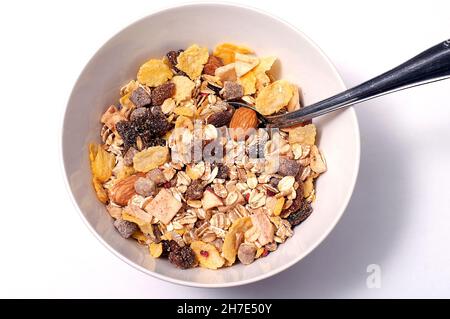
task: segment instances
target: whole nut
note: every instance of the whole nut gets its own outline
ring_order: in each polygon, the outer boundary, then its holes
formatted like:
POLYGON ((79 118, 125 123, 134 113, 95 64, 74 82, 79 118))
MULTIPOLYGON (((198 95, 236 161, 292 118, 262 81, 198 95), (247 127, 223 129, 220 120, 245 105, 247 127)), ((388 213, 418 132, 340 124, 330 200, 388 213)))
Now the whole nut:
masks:
POLYGON ((132 196, 136 194, 134 184, 138 178, 145 175, 140 173, 128 177, 118 182, 111 188, 110 195, 110 199, 115 203, 121 206, 126 206, 129 200, 132 196))
POLYGON ((255 245, 251 244, 243 243, 239 246, 238 253, 238 259, 239 259, 241 263, 246 265, 250 264, 254 261, 256 253, 256 249, 255 245))
POLYGON ((231 134, 234 140, 242 140, 249 136, 252 130, 254 130, 258 125, 258 119, 255 111, 247 108, 238 108, 234 113, 230 123, 231 134))
POLYGON ((150 178, 139 177, 136 181, 134 185, 135 190, 137 194, 146 197, 151 195, 155 192, 156 188, 156 183, 149 179, 150 178))

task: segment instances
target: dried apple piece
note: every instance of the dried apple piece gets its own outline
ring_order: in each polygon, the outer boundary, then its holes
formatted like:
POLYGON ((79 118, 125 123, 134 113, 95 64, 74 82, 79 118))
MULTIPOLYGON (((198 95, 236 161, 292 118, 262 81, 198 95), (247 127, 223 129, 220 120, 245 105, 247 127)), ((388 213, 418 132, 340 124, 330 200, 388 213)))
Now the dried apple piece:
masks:
POLYGON ((243 217, 239 218, 234 221, 225 237, 222 249, 222 255, 229 263, 233 264, 236 259, 237 249, 236 244, 237 240, 236 235, 238 233, 245 233, 248 229, 252 227, 252 223, 251 218, 247 216, 248 217, 243 217))

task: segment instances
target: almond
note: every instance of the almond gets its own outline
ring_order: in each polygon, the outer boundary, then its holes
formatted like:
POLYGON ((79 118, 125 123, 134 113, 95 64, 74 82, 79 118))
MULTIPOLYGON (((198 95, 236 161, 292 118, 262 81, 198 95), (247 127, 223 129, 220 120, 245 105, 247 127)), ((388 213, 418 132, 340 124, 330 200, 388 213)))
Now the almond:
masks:
POLYGON ((230 123, 231 134, 235 140, 242 140, 249 136, 251 130, 256 128, 258 124, 258 119, 255 111, 247 108, 238 108, 234 113, 230 123))
POLYGON ((130 198, 136 193, 134 185, 138 178, 144 176, 144 174, 140 173, 128 177, 118 182, 111 188, 110 195, 111 200, 115 203, 121 206, 126 206, 130 198))

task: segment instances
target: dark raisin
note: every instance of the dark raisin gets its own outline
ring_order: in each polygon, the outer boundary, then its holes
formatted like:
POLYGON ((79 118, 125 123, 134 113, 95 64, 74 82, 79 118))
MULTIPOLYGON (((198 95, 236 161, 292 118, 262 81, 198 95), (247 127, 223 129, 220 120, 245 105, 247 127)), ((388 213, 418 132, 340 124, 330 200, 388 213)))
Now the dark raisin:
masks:
POLYGON ((216 165, 218 168, 218 173, 216 177, 222 179, 227 179, 229 175, 229 171, 230 171, 229 167, 225 165, 222 163, 217 163, 216 165))
POLYGON ((133 104, 138 108, 144 107, 151 104, 151 96, 144 88, 140 87, 138 88, 132 92, 130 99, 133 104))
POLYGON ((228 126, 231 120, 232 116, 232 112, 231 112, 227 110, 225 111, 221 111, 213 113, 206 118, 206 123, 212 125, 216 127, 228 126))
POLYGON ((223 89, 220 92, 222 97, 226 100, 234 100, 238 99, 242 97, 244 93, 243 87, 239 84, 233 81, 226 81, 225 80, 223 89))
POLYGON ((204 67, 203 72, 205 74, 207 74, 213 76, 215 75, 215 70, 219 67, 223 66, 223 60, 218 57, 211 55, 210 55, 207 62, 204 67))
POLYGON ((287 218, 287 219, 291 225, 293 227, 298 225, 309 217, 313 211, 312 207, 310 203, 304 200, 300 208, 296 211, 291 213, 287 218))
POLYGON ((187 189, 185 195, 186 199, 198 200, 202 198, 203 196, 204 191, 204 187, 203 186, 199 180, 194 180, 191 184, 187 189))
POLYGON ((168 256, 170 252, 170 245, 168 240, 163 240, 161 241, 162 247, 162 252, 161 257, 168 257, 168 256))
POLYGON ((278 173, 283 176, 297 176, 297 173, 298 175, 300 169, 300 165, 297 161, 282 157, 279 160, 279 164, 278 173))
POLYGON ((130 147, 131 147, 135 146, 137 135, 133 122, 125 121, 121 121, 117 123, 116 124, 116 129, 118 133, 124 142, 124 148, 126 152, 130 147))
POLYGON ((152 136, 159 137, 163 136, 163 135, 169 131, 172 127, 165 116, 160 107, 156 106, 157 107, 152 107, 150 116, 149 117, 147 121, 147 124, 149 132, 152 136))
POLYGON ((177 59, 180 53, 181 53, 185 50, 181 50, 181 49, 177 51, 169 51, 166 55, 169 61, 171 67, 176 73, 180 73, 180 71, 176 66, 178 63, 177 59))
POLYGON ((169 258, 169 261, 179 268, 184 269, 192 268, 195 264, 195 254, 191 248, 187 246, 181 247, 174 241, 172 240, 169 245, 170 245, 170 250, 168 258, 169 258))
POLYGON ((269 181, 270 185, 276 188, 277 188, 278 184, 281 179, 276 177, 271 177, 269 181))
POLYGON ((163 104, 164 100, 173 96, 175 92, 175 84, 170 82, 169 82, 167 83, 166 83, 156 87, 152 92, 151 98, 152 102, 153 105, 157 105, 158 106, 163 104))
POLYGON ((148 141, 144 141, 146 147, 161 146, 166 146, 166 140, 162 138, 158 137, 156 138, 151 139, 148 141))
POLYGON ((128 238, 135 232, 139 229, 137 225, 134 223, 120 219, 116 219, 118 220, 115 220, 114 225, 115 227, 123 238, 128 238))

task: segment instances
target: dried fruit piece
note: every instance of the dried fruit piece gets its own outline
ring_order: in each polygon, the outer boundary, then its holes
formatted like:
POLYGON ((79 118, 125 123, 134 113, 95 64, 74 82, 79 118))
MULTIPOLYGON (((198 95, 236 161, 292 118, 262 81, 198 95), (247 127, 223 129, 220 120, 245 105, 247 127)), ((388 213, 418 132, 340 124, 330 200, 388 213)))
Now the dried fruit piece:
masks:
POLYGON ((171 67, 177 73, 181 72, 180 71, 176 66, 178 62, 177 60, 178 56, 185 50, 179 50, 177 51, 169 51, 166 55, 167 58, 169 63, 169 67, 171 67))
POLYGON ((287 219, 291 225, 293 227, 298 225, 305 220, 312 214, 313 210, 311 204, 306 201, 304 201, 301 206, 300 209, 290 214, 287 218, 287 219))
POLYGON ((207 62, 204 67, 203 72, 205 74, 213 76, 215 75, 215 70, 219 67, 223 66, 224 65, 222 60, 218 57, 211 55, 210 55, 207 62))
POLYGON ((202 205, 203 209, 207 210, 224 205, 222 201, 214 192, 207 189, 208 190, 204 191, 201 201, 202 201, 202 205))
POLYGON ((163 188, 159 192, 151 202, 144 209, 165 224, 168 224, 176 214, 182 207, 182 203, 174 197, 170 191, 163 188))
POLYGON ((177 59, 178 63, 176 66, 178 69, 186 73, 191 79, 195 79, 199 77, 202 73, 204 65, 207 63, 209 56, 208 49, 205 47, 200 47, 194 44, 178 55, 177 59))
POLYGON ((93 176, 100 182, 103 183, 107 181, 111 177, 113 168, 115 164, 115 158, 114 154, 110 153, 105 150, 100 146, 93 143, 89 144, 89 156, 91 163, 91 168, 93 176))
POLYGON ((138 206, 131 204, 124 208, 122 212, 122 219, 133 223, 137 224, 142 232, 145 234, 153 234, 152 224, 152 215, 151 215, 138 207, 138 206))
POLYGON ((278 216, 280 215, 282 210, 285 203, 285 198, 283 197, 281 197, 276 200, 275 206, 273 210, 273 214, 276 216, 278 216))
POLYGON ((149 246, 150 255, 155 258, 159 258, 162 255, 163 251, 163 247, 162 243, 151 243, 149 246))
POLYGON ((175 93, 174 98, 177 103, 179 103, 186 100, 191 98, 192 94, 193 91, 195 87, 195 83, 185 76, 174 76, 171 81, 175 84, 175 93))
POLYGON ((257 111, 264 115, 270 115, 277 112, 287 105, 293 96, 293 92, 292 85, 288 82, 284 80, 278 80, 269 85, 261 90, 255 101, 255 107, 257 111))
POLYGON ((220 112, 215 112, 210 114, 206 119, 206 123, 214 126, 218 128, 224 126, 228 126, 231 120, 232 116, 232 112, 230 111, 218 111, 220 112))
POLYGON ((162 171, 158 168, 157 168, 148 172, 146 176, 151 180, 157 185, 161 185, 167 181, 162 171))
POLYGON ((224 86, 220 93, 223 99, 228 100, 233 100, 241 98, 244 94, 244 90, 242 86, 238 83, 231 81, 224 81, 224 86))
POLYGON ((242 140, 246 138, 257 126, 259 122, 257 118, 256 112, 250 109, 246 108, 238 108, 234 113, 229 126, 230 128, 230 133, 234 140, 242 140))
POLYGON ((143 64, 138 71, 137 78, 140 83, 151 87, 155 87, 160 85, 164 83, 172 78, 173 74, 169 67, 161 60, 155 59, 151 59, 143 64))
POLYGON ((106 207, 106 208, 111 217, 113 217, 115 219, 121 219, 122 211, 123 209, 120 207, 110 204, 106 207))
POLYGON ((116 124, 116 127, 117 131, 122 139, 124 143, 124 149, 127 150, 131 147, 135 146, 136 143, 137 133, 134 126, 133 122, 127 121, 121 121, 116 124))
POLYGON ((132 166, 133 164, 133 159, 135 154, 139 152, 135 149, 136 148, 130 147, 126 152, 123 158, 124 162, 123 160, 124 165, 128 166, 132 166))
POLYGON ((201 267, 212 269, 217 269, 223 266, 225 262, 224 258, 220 255, 217 249, 214 245, 200 241, 193 241, 190 246, 194 252, 201 267))
POLYGON ((218 163, 214 166, 218 167, 218 172, 216 178, 223 179, 227 179, 229 175, 229 171, 230 171, 229 167, 222 163, 218 163))
POLYGON ((168 159, 169 155, 169 151, 167 147, 158 146, 154 146, 144 150, 134 155, 133 161, 134 169, 139 172, 147 172, 158 167, 159 166, 164 164, 168 159))
POLYGON ((236 81, 237 79, 237 77, 234 63, 232 63, 224 66, 220 67, 215 70, 215 76, 219 78, 221 82, 228 81, 236 81))
POLYGON ((251 218, 252 224, 258 229, 260 234, 258 238, 258 242, 262 245, 265 245, 274 241, 274 228, 268 217, 262 210, 257 210, 259 211, 250 216, 251 218))
POLYGON ((222 256, 232 265, 235 261, 237 252, 237 248, 236 241, 237 241, 236 234, 239 233, 243 233, 248 230, 252 226, 252 222, 250 217, 241 217, 234 221, 225 237, 224 242, 222 248, 222 256))
POLYGON ((116 221, 115 219, 114 225, 115 227, 123 238, 129 238, 135 232, 139 230, 138 226, 134 223, 121 219, 117 219, 116 221))
POLYGON ((144 88, 140 87, 139 87, 131 93, 130 99, 133 104, 138 108, 144 107, 147 106, 151 104, 151 97, 149 93, 144 88))
POLYGON ((171 240, 170 243, 170 251, 168 257, 170 262, 174 264, 175 266, 179 268, 184 269, 192 268, 195 264, 196 263, 195 254, 191 248, 187 246, 181 247, 173 240, 171 240))
POLYGON ((165 100, 173 96, 175 92, 175 84, 170 82, 169 83, 165 83, 156 87, 152 92, 151 96, 151 100, 152 104, 158 106, 162 105, 165 100))
POLYGON ((189 185, 186 191, 185 196, 188 199, 194 200, 198 200, 202 198, 203 197, 204 189, 203 185, 202 185, 201 181, 197 180, 193 180, 191 184, 192 185, 189 185))
POLYGON ((239 246, 238 253, 238 258, 241 263, 245 265, 251 264, 254 260, 256 255, 256 246, 252 244, 247 243, 243 243, 239 246))
POLYGON ((238 53, 235 53, 235 68, 237 77, 241 77, 250 71, 254 68, 259 64, 259 59, 255 56, 238 53))
POLYGON ((222 43, 218 45, 217 45, 214 50, 213 55, 222 59, 223 63, 226 65, 235 61, 235 55, 236 53, 247 54, 253 53, 253 51, 249 48, 244 46, 232 44, 230 43, 222 43))
POLYGON ((153 195, 156 190, 156 184, 151 180, 149 178, 139 177, 135 182, 134 187, 137 194, 146 197, 153 195))
POLYGON ((113 202, 121 206, 126 206, 129 200, 136 193, 134 186, 135 181, 142 175, 140 174, 135 174, 124 179, 114 184, 110 191, 110 197, 113 202))
POLYGON ((316 128, 314 124, 309 124, 305 126, 299 126, 289 130, 289 143, 292 144, 298 143, 303 144, 314 145, 315 143, 316 132, 316 128))
POLYGON ((298 173, 300 169, 300 165, 297 161, 289 159, 290 158, 280 157, 279 160, 278 174, 282 175, 283 176, 296 176, 298 173))

